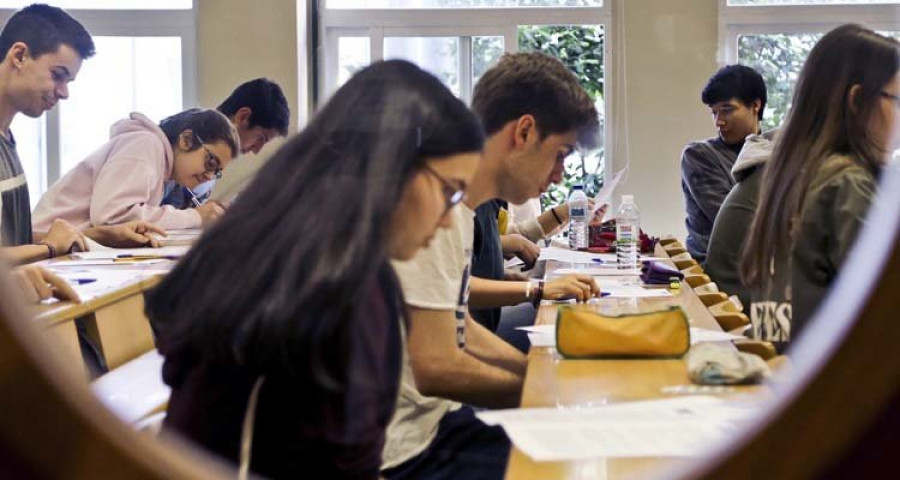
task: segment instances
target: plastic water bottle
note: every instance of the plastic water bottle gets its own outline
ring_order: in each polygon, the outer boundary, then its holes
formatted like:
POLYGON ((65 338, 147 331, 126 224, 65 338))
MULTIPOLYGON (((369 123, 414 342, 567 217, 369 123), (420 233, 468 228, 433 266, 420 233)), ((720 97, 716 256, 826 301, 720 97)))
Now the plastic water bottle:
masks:
POLYGON ((588 246, 588 217, 590 213, 588 205, 588 201, 583 189, 583 185, 575 185, 568 201, 570 226, 569 235, 570 248, 575 249, 586 249, 588 246))
POLYGON ((623 195, 616 217, 616 241, 617 263, 619 269, 634 269, 638 268, 638 246, 640 227, 640 213, 634 202, 633 195, 623 195))

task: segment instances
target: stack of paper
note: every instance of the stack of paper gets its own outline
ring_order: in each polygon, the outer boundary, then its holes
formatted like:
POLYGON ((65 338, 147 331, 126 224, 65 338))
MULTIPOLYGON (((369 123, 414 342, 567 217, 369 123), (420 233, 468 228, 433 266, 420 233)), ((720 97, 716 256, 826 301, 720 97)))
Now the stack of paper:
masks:
POLYGON ((705 396, 690 396, 670 399, 615 404, 598 407, 563 409, 544 408, 478 412, 477 416, 488 425, 501 425, 519 449, 537 461, 561 461, 603 457, 642 457, 699 456, 719 442, 724 441, 755 412, 751 406, 730 404, 720 398, 705 396))

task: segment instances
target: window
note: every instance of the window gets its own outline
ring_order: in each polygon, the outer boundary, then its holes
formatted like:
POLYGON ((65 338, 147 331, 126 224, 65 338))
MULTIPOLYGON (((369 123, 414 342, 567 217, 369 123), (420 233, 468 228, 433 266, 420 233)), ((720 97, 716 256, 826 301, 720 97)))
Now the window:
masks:
MULTIPOLYGON (((452 92, 468 103, 475 85, 482 74, 499 60, 503 53, 524 50, 537 50, 559 58, 576 74, 596 101, 603 126, 606 113, 604 90, 606 85, 607 45, 606 39, 611 29, 611 5, 601 0, 324 0, 319 2, 320 52, 317 74, 319 79, 318 104, 322 103, 356 71, 374 61, 382 59, 406 59, 437 76, 452 92)), ((564 202, 571 184, 585 181, 596 188, 603 180, 607 151, 605 147, 584 157, 573 155, 567 161, 565 181, 545 196, 545 204, 564 202)))
MULTIPOLYGON (((65 8, 92 33, 97 53, 85 61, 75 81, 69 85, 70 96, 37 120, 18 115, 11 127, 17 142, 18 152, 27 176, 33 207, 49 186, 90 153, 108 140, 110 125, 134 111, 138 111, 157 121, 195 103, 195 48, 192 0, 59 0, 45 2, 65 8)), ((0 0, 0 22, 4 22, 20 7, 34 2, 0 0)))
POLYGON ((790 107, 794 86, 809 52, 824 33, 842 24, 852 22, 861 24, 887 35, 897 36, 900 31, 900 0, 720 0, 720 41, 726 64, 741 63, 757 69, 765 79, 769 96, 762 127, 769 130, 782 124, 790 107))

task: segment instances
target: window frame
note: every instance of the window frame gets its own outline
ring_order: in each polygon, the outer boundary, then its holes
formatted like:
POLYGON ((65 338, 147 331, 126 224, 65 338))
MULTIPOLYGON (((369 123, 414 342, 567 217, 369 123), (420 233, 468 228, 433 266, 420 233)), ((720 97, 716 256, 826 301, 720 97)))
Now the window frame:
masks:
POLYGON ((900 30, 900 4, 841 5, 837 4, 803 5, 728 5, 728 0, 719 0, 719 42, 722 64, 732 64, 738 61, 738 41, 741 36, 750 35, 818 33, 824 33, 838 26, 848 23, 857 23, 878 31, 900 30))
MULTIPOLYGON (((181 44, 182 94, 182 108, 197 104, 197 68, 196 9, 198 0, 192 0, 192 9, 160 10, 143 10, 135 9, 113 10, 87 9, 66 9, 66 12, 79 21, 93 36, 130 37, 179 37, 181 44)), ((41 166, 42 178, 36 179, 28 178, 29 184, 37 182, 41 193, 46 192, 47 188, 61 177, 61 149, 63 133, 60 128, 60 116, 58 107, 54 107, 43 115, 43 143, 44 158, 41 166)), ((5 24, 18 9, 2 8, 0 12, 0 23, 5 24)))
POLYGON ((459 41, 460 98, 469 105, 472 92, 472 73, 471 38, 478 36, 504 37, 504 52, 515 53, 518 49, 518 28, 522 25, 570 25, 575 26, 598 25, 604 29, 604 62, 605 66, 602 133, 604 137, 604 174, 607 179, 613 170, 613 159, 618 158, 613 128, 620 123, 612 116, 623 110, 623 106, 615 107, 615 102, 619 65, 617 56, 619 41, 618 17, 614 22, 617 0, 605 0, 602 6, 576 7, 480 7, 458 8, 391 8, 327 9, 325 0, 318 0, 317 6, 318 44, 314 46, 320 54, 316 61, 315 72, 317 88, 315 104, 320 105, 335 91, 338 71, 338 39, 342 36, 369 37, 370 61, 383 59, 384 37, 458 37, 459 41))

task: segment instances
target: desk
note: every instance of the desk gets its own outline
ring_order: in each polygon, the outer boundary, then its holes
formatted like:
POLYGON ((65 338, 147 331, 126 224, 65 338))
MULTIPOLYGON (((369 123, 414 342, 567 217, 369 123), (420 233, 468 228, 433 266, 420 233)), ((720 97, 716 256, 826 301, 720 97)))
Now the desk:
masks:
MULTIPOLYGON (((528 366, 521 403, 521 407, 547 407, 567 405, 597 405, 633 400, 659 398, 664 396, 660 389, 667 386, 690 384, 683 359, 649 360, 565 360, 549 347, 531 348, 528 357, 528 366)), ((536 462, 513 446, 506 474, 508 480, 533 479, 537 480, 640 477, 653 470, 680 465, 692 460, 683 458, 605 458, 567 462, 536 462)), ((673 290, 674 298, 647 298, 631 300, 602 300, 602 302, 634 302, 639 310, 650 311, 677 303, 685 310, 692 326, 713 330, 721 330, 716 321, 686 282, 680 290, 673 290)), ((556 320, 556 305, 542 305, 536 323, 541 324, 554 324, 556 320)), ((757 387, 739 387, 737 392, 745 393, 760 389, 757 387)), ((663 248, 657 248, 656 256, 667 257, 663 248)))
POLYGON ((85 373, 75 320, 83 317, 88 336, 96 343, 105 359, 108 367, 112 369, 154 348, 153 337, 149 322, 144 314, 144 293, 158 284, 161 280, 161 274, 150 277, 143 276, 135 278, 134 282, 123 283, 121 287, 82 303, 61 302, 49 305, 40 305, 35 308, 34 320, 40 327, 45 329, 61 348, 64 354, 80 367, 85 373))

